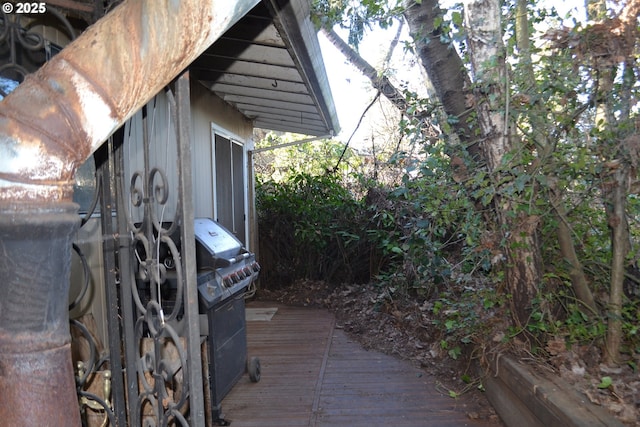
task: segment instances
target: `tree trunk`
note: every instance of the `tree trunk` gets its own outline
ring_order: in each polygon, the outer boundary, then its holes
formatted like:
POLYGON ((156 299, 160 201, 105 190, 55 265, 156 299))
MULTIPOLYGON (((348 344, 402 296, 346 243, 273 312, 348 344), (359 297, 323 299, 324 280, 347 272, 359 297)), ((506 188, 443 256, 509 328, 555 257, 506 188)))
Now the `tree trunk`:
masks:
MULTIPOLYGON (((452 45, 442 41, 443 32, 436 24, 443 15, 437 0, 424 0, 420 3, 409 0, 404 0, 405 16, 419 57, 447 114, 456 119, 450 123, 473 158, 477 161, 484 160, 490 172, 499 174, 504 154, 513 148, 508 121, 508 115, 503 102, 508 94, 505 90, 506 68, 502 51, 499 0, 467 2, 465 12, 469 32, 468 43, 475 75, 474 82, 477 88, 475 100, 471 100, 471 82, 461 59, 452 45)), ((532 298, 536 295, 541 275, 541 258, 538 237, 538 216, 516 211, 516 201, 498 196, 494 199, 498 225, 504 236, 507 265, 505 278, 512 296, 514 318, 523 325, 528 320, 532 298)))
POLYGON ((527 74, 530 74, 533 78, 533 69, 531 59, 529 26, 528 13, 527 9, 529 1, 527 0, 517 0, 516 7, 516 41, 519 55, 524 61, 526 66, 527 74))
POLYGON ((623 287, 626 259, 629 249, 629 229, 626 214, 627 185, 629 177, 628 168, 622 164, 613 172, 613 187, 609 200, 610 204, 609 217, 609 225, 612 231, 612 255, 609 302, 607 311, 608 323, 606 342, 605 363, 612 365, 620 363, 620 347, 622 340, 622 309, 623 287))
MULTIPOLYGON (((556 185, 552 185, 551 191, 555 200, 552 200, 558 223, 558 241, 562 257, 569 265, 569 275, 574 293, 578 301, 582 304, 581 310, 590 317, 597 313, 597 308, 583 268, 577 256, 571 231, 567 220, 566 211, 563 199, 564 195, 564 189, 559 189, 556 185)), ((531 54, 528 12, 528 0, 517 0, 516 11, 516 35, 519 60, 519 64, 524 72, 525 80, 530 82, 530 86, 524 90, 534 96, 537 89, 531 54)), ((531 107, 527 118, 531 124, 531 137, 538 148, 539 155, 538 162, 554 161, 551 156, 554 145, 549 137, 551 133, 549 126, 543 118, 545 113, 540 103, 535 103, 531 107)), ((550 178, 549 182, 556 182, 550 178)))
MULTIPOLYGON (((505 154, 514 150, 520 141, 511 130, 508 107, 507 68, 504 57, 504 48, 502 41, 500 0, 466 0, 464 4, 465 27, 467 31, 467 45, 469 49, 476 88, 475 104, 483 140, 482 144, 488 169, 495 176, 496 194, 494 199, 498 221, 504 237, 506 257, 505 281, 512 296, 512 308, 516 322, 522 325, 528 321, 531 310, 531 302, 537 294, 537 288, 541 281, 541 255, 538 234, 539 217, 521 209, 518 205, 518 194, 501 195, 502 187, 500 176, 505 170, 503 159, 505 154)), ((516 158, 514 165, 520 165, 516 158)))
MULTIPOLYGON (((624 144, 633 142, 634 138, 624 139, 614 149, 610 161, 606 164, 610 169, 610 180, 604 183, 603 190, 611 234, 612 256, 608 311, 608 325, 605 346, 605 362, 609 364, 620 364, 620 348, 622 341, 622 305, 624 278, 626 269, 626 259, 630 245, 629 229, 626 214, 626 203, 630 182, 630 165, 636 165, 637 159, 630 158, 632 151, 624 144)), ((622 119, 616 118, 616 101, 611 94, 619 67, 615 65, 604 65, 596 69, 600 77, 598 91, 596 98, 597 110, 595 126, 605 135, 620 128, 619 123, 622 119)), ((626 3, 617 18, 617 28, 612 26, 611 30, 630 47, 634 46, 638 35, 637 20, 640 13, 640 1, 634 0, 626 3)), ((602 0, 587 0, 589 18, 593 20, 607 19, 602 12, 606 10, 606 2, 602 0)), ((627 60, 634 61, 633 50, 624 53, 627 60)), ((621 111, 630 110, 630 106, 622 105, 621 111)))
POLYGON ((445 13, 438 6, 438 0, 424 0, 419 3, 412 0, 405 0, 403 14, 408 24, 410 33, 414 42, 416 53, 447 115, 451 118, 450 124, 461 142, 476 161, 480 161, 482 157, 475 120, 472 114, 473 109, 467 98, 471 84, 462 60, 453 45, 442 41, 441 36, 445 35, 436 23, 445 13))
POLYGON ((572 288, 578 301, 582 304, 581 310, 590 317, 598 313, 596 304, 583 268, 576 253, 571 231, 568 221, 564 204, 560 196, 556 196, 556 200, 553 204, 558 221, 558 240, 562 257, 569 265, 569 276, 572 284, 572 288), (583 310, 584 306, 589 310, 583 310))

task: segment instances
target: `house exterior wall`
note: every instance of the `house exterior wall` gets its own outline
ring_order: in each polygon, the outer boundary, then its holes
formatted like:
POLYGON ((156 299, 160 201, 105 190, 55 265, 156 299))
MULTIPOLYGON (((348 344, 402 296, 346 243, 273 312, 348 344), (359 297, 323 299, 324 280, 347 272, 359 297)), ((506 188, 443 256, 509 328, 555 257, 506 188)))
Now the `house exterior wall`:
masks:
MULTIPOLYGON (((155 214, 158 219, 163 222, 168 222, 172 221, 178 208, 177 203, 178 174, 177 167, 177 141, 175 125, 171 119, 171 108, 164 92, 160 93, 146 105, 146 118, 142 110, 137 111, 124 126, 124 149, 125 204, 124 208, 128 210, 134 223, 141 222, 144 215, 143 209, 133 206, 129 196, 133 187, 141 191, 147 186, 142 176, 137 179, 135 183, 130 183, 129 179, 136 173, 142 174, 144 170, 144 145, 145 131, 149 142, 149 165, 163 171, 167 182, 162 182, 162 175, 156 174, 153 185, 164 185, 168 191, 168 201, 164 204, 154 204, 155 214)), ((150 187, 148 193, 153 194, 150 187)))
MULTIPOLYGON (((191 107, 193 155, 193 168, 194 208, 195 216, 212 218, 216 220, 221 219, 220 204, 226 203, 222 200, 221 187, 231 187, 231 183, 220 182, 220 178, 226 181, 225 175, 226 171, 219 170, 217 176, 212 172, 216 170, 215 164, 227 161, 219 158, 220 150, 217 159, 215 145, 216 135, 229 140, 242 151, 242 158, 240 163, 237 154, 239 149, 233 150, 237 155, 233 162, 236 168, 234 174, 242 174, 243 188, 234 188, 235 194, 242 193, 243 199, 242 203, 245 214, 243 224, 236 224, 240 229, 236 234, 247 246, 251 246, 247 223, 249 207, 252 203, 249 198, 250 179, 247 151, 253 148, 252 134, 253 130, 252 123, 242 115, 197 82, 192 82, 191 93, 192 102, 191 107), (241 163, 242 171, 236 170, 241 163)), ((223 223, 226 227, 231 229, 230 225, 223 223)))
MULTIPOLYGON (((196 217, 207 217, 217 219, 215 206, 216 184, 225 186, 215 177, 215 154, 212 133, 217 133, 242 145, 244 153, 251 139, 253 129, 251 122, 202 86, 197 82, 192 82, 191 93, 191 129, 194 200, 194 212, 196 217)), ((161 168, 166 174, 169 190, 169 201, 155 213, 158 217, 170 222, 175 215, 176 203, 177 174, 176 161, 177 156, 175 130, 170 115, 170 109, 166 95, 161 92, 147 106, 147 134, 151 144, 149 152, 150 164, 161 168)), ((125 176, 130 176, 136 171, 141 171, 144 164, 143 142, 143 115, 140 110, 125 124, 125 176)), ((129 205, 134 221, 140 221, 143 215, 129 205)), ((247 191, 245 187, 243 191, 246 200, 247 191)), ((246 161, 242 164, 246 170, 246 161)), ((243 170, 244 177, 248 174, 243 170)))

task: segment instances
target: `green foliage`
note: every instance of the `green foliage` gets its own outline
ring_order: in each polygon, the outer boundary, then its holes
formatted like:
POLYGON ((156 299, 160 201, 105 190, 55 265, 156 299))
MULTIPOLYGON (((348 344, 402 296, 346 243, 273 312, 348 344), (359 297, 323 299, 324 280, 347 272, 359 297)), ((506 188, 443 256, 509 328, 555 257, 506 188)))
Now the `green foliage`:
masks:
POLYGON ((453 179, 450 158, 443 152, 444 144, 424 146, 423 160, 408 167, 401 186, 385 193, 384 200, 372 206, 372 222, 369 232, 369 239, 377 243, 385 262, 378 277, 382 285, 389 284, 396 287, 400 286, 406 293, 428 297, 455 275, 472 273, 476 271, 485 272, 490 268, 489 251, 481 248, 482 232, 485 228, 481 215, 467 194, 464 186, 453 179))
POLYGON ((317 27, 331 28, 335 25, 338 25, 349 30, 348 41, 353 47, 357 48, 364 35, 366 30, 370 30, 376 25, 382 28, 387 28, 392 25, 393 21, 402 10, 400 0, 383 1, 377 0, 363 0, 359 1, 351 0, 314 0, 312 4, 312 13, 311 18, 317 27))
MULTIPOLYGON (((300 174, 305 174, 318 176, 334 170, 342 153, 345 149, 344 144, 334 139, 325 139, 309 140, 299 135, 287 134, 281 135, 274 132, 269 132, 256 144, 256 148, 268 150, 257 153, 254 158, 256 174, 261 181, 272 180, 279 182, 288 179, 291 175, 300 174), (282 146, 281 148, 268 149, 268 148, 282 146), (295 142, 300 140, 307 141, 302 143, 295 142)), ((352 150, 347 148, 342 161, 338 166, 338 171, 344 176, 352 169, 358 168, 362 161, 352 150)))
MULTIPOLYGON (((543 294, 533 301, 533 309, 528 323, 524 326, 524 330, 543 342, 550 337, 563 337, 569 349, 573 345, 597 345, 602 343, 607 332, 607 320, 605 314, 589 313, 573 296, 567 283, 553 291, 543 294)), ((638 336, 638 326, 640 319, 640 306, 637 301, 627 300, 621 321, 626 343, 621 349, 623 353, 636 354, 640 351, 640 336, 638 336)), ((510 336, 519 335, 523 330, 511 329, 510 336)), ((556 280, 558 277, 549 277, 548 280, 556 280)))
POLYGON ((436 27, 439 35, 440 42, 447 44, 451 44, 452 49, 453 48, 457 47, 464 56, 466 50, 465 43, 465 31, 463 25, 463 7, 461 3, 456 4, 452 4, 449 8, 442 11, 442 15, 438 16, 434 19, 434 27, 436 27))
POLYGON ((256 201, 258 213, 258 222, 261 235, 260 244, 261 262, 271 268, 264 268, 263 281, 272 286, 287 284, 302 278, 323 280, 334 283, 368 281, 368 265, 362 262, 368 259, 366 255, 367 248, 361 237, 362 223, 366 218, 361 205, 346 188, 342 186, 335 175, 315 176, 303 173, 292 175, 282 182, 267 181, 258 183, 256 201))
MULTIPOLYGON (((472 96, 477 102, 491 101, 492 109, 510 119, 514 148, 504 154, 501 165, 491 171, 468 160, 463 150, 434 135, 424 136, 425 124, 403 118, 397 126, 406 141, 421 141, 423 150, 417 156, 398 151, 390 159, 404 173, 401 182, 390 187, 374 182, 364 183, 350 172, 360 165, 355 154, 349 152, 339 179, 327 183, 319 179, 336 164, 331 161, 341 149, 326 142, 291 148, 288 168, 273 168, 270 174, 279 184, 264 179, 259 189, 260 209, 268 209, 260 221, 272 221, 274 230, 291 229, 292 252, 315 251, 304 261, 313 264, 328 257, 324 252, 365 255, 376 284, 397 294, 431 301, 442 348, 453 359, 486 332, 483 313, 504 309, 504 271, 510 265, 501 262, 513 252, 531 250, 510 237, 520 232, 518 218, 535 217, 542 258, 538 298, 533 302, 530 318, 522 330, 511 330, 511 336, 525 332, 542 340, 549 336, 563 336, 569 344, 602 342, 607 330, 607 305, 611 273, 610 193, 612 165, 631 165, 636 181, 638 158, 637 127, 639 90, 632 67, 589 52, 600 43, 589 26, 573 20, 574 28, 568 30, 556 10, 529 2, 530 56, 516 44, 515 1, 503 3, 505 54, 508 67, 505 99, 496 99, 492 86, 475 78, 472 96), (598 305, 593 314, 576 298, 572 285, 572 268, 561 254, 557 229, 562 220, 570 229, 573 246, 598 305), (495 211, 503 209, 514 229, 494 227, 495 211), (601 90, 608 74, 614 76, 605 94, 601 90), (324 209, 337 211, 332 219, 317 212, 324 209), (313 208, 302 207, 312 191, 313 208), (301 160, 300 152, 308 152, 313 161, 301 160), (606 120, 601 117, 603 107, 610 113, 606 120)), ((350 30, 350 42, 355 46, 373 25, 388 26, 400 10, 397 2, 330 0, 314 1, 316 24, 330 26, 337 23, 350 30)), ((468 61, 462 10, 458 4, 437 17, 433 33, 468 61)), ((630 289, 622 307, 623 352, 640 352, 638 299, 640 284, 629 285, 630 289)), ((638 267, 640 240, 640 197, 632 193, 626 196, 630 238, 627 268, 638 267)), ((434 103, 406 90, 404 94, 413 111, 434 112, 434 103)), ((446 134, 459 119, 430 117, 432 124, 446 134)), ((340 271, 357 271, 345 262, 340 271)), ((297 262, 288 264, 311 274, 297 262)), ((413 52, 413 46, 407 41, 406 52, 413 52)))
POLYGON ((613 382, 611 377, 607 376, 601 378, 601 382, 596 386, 600 389, 606 389, 612 386, 613 382))
POLYGON ((581 344, 597 342, 603 338, 606 332, 604 319, 596 317, 588 317, 572 297, 563 292, 558 293, 549 293, 533 301, 534 310, 532 311, 530 319, 526 326, 527 331, 542 338, 546 335, 553 336, 563 336, 569 346, 573 344, 581 344))
MULTIPOLYGON (((481 216, 467 195, 463 186, 452 178, 449 157, 443 153, 444 144, 437 144, 424 147, 423 161, 403 164, 407 170, 400 186, 388 189, 373 183, 360 183, 361 187, 355 191, 348 190, 344 180, 335 175, 312 175, 304 172, 293 173, 280 182, 262 179, 257 186, 257 204, 261 237, 261 257, 280 257, 283 261, 274 263, 282 275, 291 277, 286 282, 302 277, 336 281, 340 272, 340 281, 355 277, 367 280, 372 275, 376 275, 379 286, 393 288, 407 296, 414 295, 426 298, 432 295, 454 275, 470 275, 476 272, 487 272, 491 267, 489 249, 479 249, 484 227, 481 216), (358 199, 354 194, 366 194, 365 199, 358 199)), ((346 182, 357 182, 357 177, 349 176, 346 182)))
POLYGON ((625 338, 626 336, 625 344, 622 349, 622 353, 635 354, 640 354, 640 302, 636 301, 629 301, 624 306, 622 312, 622 328, 625 338))
POLYGON ((473 285, 458 287, 450 286, 446 288, 437 296, 432 305, 431 312, 434 326, 440 331, 440 348, 445 350, 448 356, 457 360, 463 353, 463 349, 470 348, 477 345, 482 345, 499 315, 503 313, 504 307, 504 298, 498 295, 488 282, 484 283, 473 282, 473 285))

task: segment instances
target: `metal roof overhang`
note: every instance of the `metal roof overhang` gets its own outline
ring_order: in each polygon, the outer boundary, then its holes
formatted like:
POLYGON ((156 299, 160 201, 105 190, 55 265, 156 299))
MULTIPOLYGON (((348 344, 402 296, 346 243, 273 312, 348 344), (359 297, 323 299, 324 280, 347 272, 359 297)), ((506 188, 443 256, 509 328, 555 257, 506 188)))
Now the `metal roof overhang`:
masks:
POLYGON ((263 0, 230 29, 189 66, 191 76, 250 119, 257 128, 318 136, 339 133, 339 124, 322 57, 316 31, 309 18, 309 0, 263 0))

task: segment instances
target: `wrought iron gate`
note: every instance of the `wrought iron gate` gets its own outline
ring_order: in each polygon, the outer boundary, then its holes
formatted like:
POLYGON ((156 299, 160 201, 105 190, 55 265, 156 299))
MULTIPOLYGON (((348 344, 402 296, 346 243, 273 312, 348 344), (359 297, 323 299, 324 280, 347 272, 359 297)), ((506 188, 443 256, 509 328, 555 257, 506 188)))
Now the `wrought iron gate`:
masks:
POLYGON ((104 416, 113 426, 199 426, 205 423, 204 381, 202 371, 193 223, 191 156, 188 130, 190 123, 188 76, 183 75, 164 91, 169 120, 154 124, 156 102, 152 101, 137 117, 142 128, 142 140, 136 140, 131 134, 131 123, 119 130, 94 156, 96 167, 96 192, 90 208, 83 219, 83 224, 99 209, 102 232, 106 312, 108 324, 108 355, 99 355, 92 334, 80 322, 72 321, 72 328, 78 329, 91 347, 91 356, 80 365, 77 374, 79 402, 86 419, 88 408, 104 412, 104 416), (153 164, 154 150, 170 145, 176 150, 164 157, 172 162, 172 174, 167 174, 166 165, 153 164), (106 373, 110 376, 101 380, 108 386, 98 393, 87 390, 90 380, 106 373), (129 166, 126 158, 134 145, 142 151, 142 164, 129 166), (171 297, 165 300, 163 296, 169 274, 173 275, 176 286, 171 297), (153 138, 155 126, 163 127, 168 140, 158 141, 153 138), (162 218, 170 202, 174 203, 171 218, 162 218))
MULTIPOLYGON (((91 409, 103 412, 104 425, 119 426, 205 426, 204 382, 202 370, 193 222, 193 204, 191 168, 189 78, 186 73, 164 90, 168 120, 158 124, 151 122, 156 104, 152 102, 141 112, 143 136, 139 142, 143 153, 143 163, 126 177, 127 149, 132 144, 123 128, 94 153, 96 190, 89 208, 82 220, 82 227, 99 211, 102 234, 103 274, 107 323, 108 351, 101 354, 94 336, 84 324, 72 319, 70 327, 88 342, 89 356, 76 364, 76 384, 80 411, 91 409), (160 261, 160 248, 169 250, 176 286, 173 300, 162 300, 162 290, 169 267, 160 261), (170 177, 162 166, 153 163, 154 147, 170 144, 175 147, 173 173, 170 177), (166 126, 167 141, 154 141, 151 126, 166 126), (90 384, 98 375, 101 379, 102 390, 90 390, 90 384), (173 215, 167 221, 160 215, 171 202, 173 215)), ((9 16, 0 11, 0 45, 4 46, 0 75, 5 76, 0 87, 0 94, 4 96, 59 49, 28 28, 33 19, 22 21, 19 15, 9 16)), ((73 29, 65 17, 49 5, 46 9, 74 39, 73 29)), ((84 267, 84 275, 89 276, 85 256, 78 245, 74 247, 84 267)), ((71 308, 81 299, 90 284, 86 284, 71 308)))
POLYGON ((193 222, 191 159, 189 136, 190 116, 188 75, 183 75, 163 92, 169 119, 156 124, 154 118, 158 104, 153 100, 136 116, 142 129, 142 139, 136 139, 131 132, 131 122, 116 133, 94 156, 96 167, 96 194, 83 223, 100 208, 109 353, 100 357, 92 336, 82 324, 72 320, 72 327, 78 328, 93 350, 77 374, 78 391, 81 410, 87 407, 102 411, 113 426, 204 426, 208 406, 204 402, 204 383, 202 370, 193 222), (109 372, 108 390, 92 394, 86 387, 90 379, 109 372), (154 164, 154 151, 171 145, 176 152, 165 154, 165 160, 175 162, 167 174, 166 164, 154 164), (142 151, 141 164, 132 165, 128 158, 132 146, 142 151), (168 139, 159 141, 153 139, 155 126, 161 126, 168 139), (170 298, 164 298, 169 274, 175 285, 170 298), (170 218, 162 217, 168 207, 172 214, 170 218))
MULTIPOLYGON (((204 404, 194 239, 191 158, 189 135, 190 118, 189 101, 189 82, 186 74, 165 90, 170 121, 159 126, 166 126, 168 141, 154 141, 152 129, 158 125, 154 121, 156 104, 152 102, 142 112, 142 138, 143 168, 129 171, 129 176, 125 176, 125 158, 128 145, 132 143, 126 130, 120 133, 121 141, 113 143, 117 228, 117 248, 120 279, 120 313, 122 320, 129 425, 155 426, 160 425, 204 425, 204 404), (152 148, 174 143, 176 147, 174 185, 162 165, 153 165, 152 148), (162 299, 169 268, 174 273, 176 286, 170 299, 162 299), (162 218, 170 200, 175 202, 173 218, 162 218), (173 188, 176 197, 170 197, 173 188)), ((110 321, 115 318, 116 313, 110 313, 110 321)))

